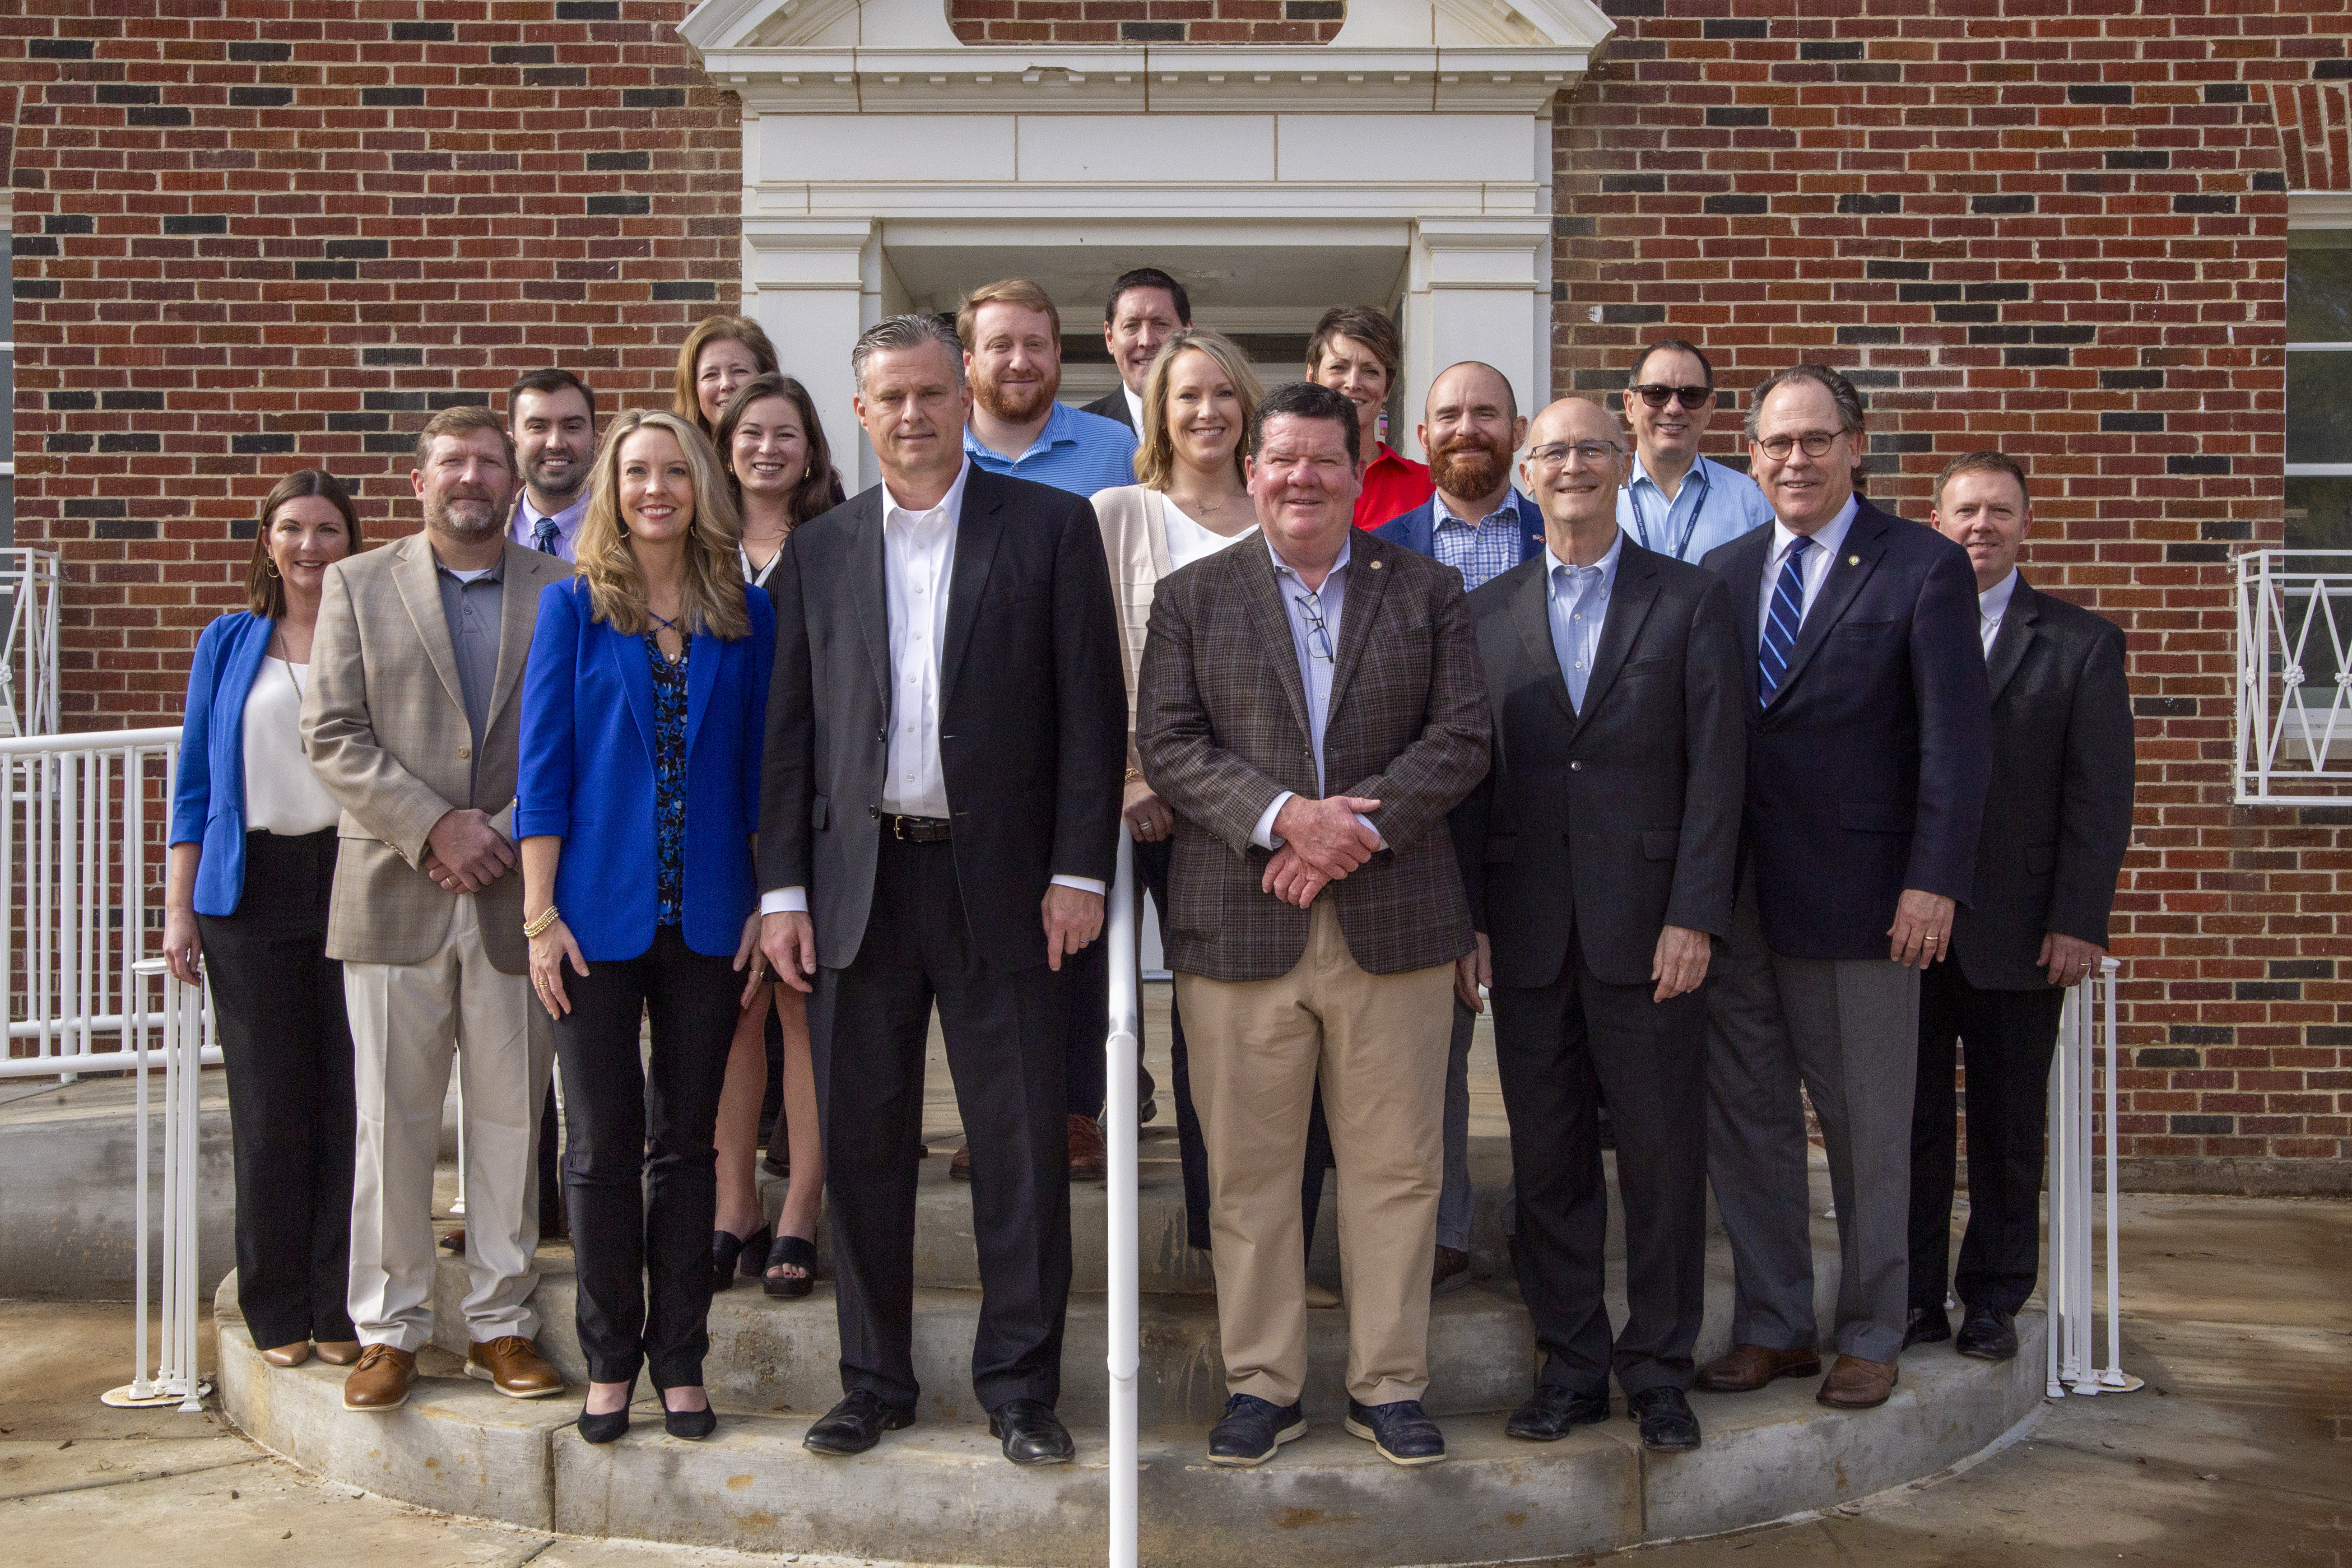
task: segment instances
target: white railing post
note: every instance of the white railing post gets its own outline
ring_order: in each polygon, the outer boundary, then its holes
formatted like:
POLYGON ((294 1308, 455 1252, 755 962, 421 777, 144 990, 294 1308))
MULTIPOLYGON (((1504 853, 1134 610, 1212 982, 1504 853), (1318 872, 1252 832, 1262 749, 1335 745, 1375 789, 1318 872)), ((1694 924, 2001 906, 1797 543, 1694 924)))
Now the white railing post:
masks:
POLYGON ((2051 1069, 2048 1146, 2049 1265, 2044 1283, 2048 1312, 2045 1392, 2048 1397, 2129 1391, 2142 1383, 2120 1369, 2120 1214, 2117 1188, 2117 961, 2110 958, 2067 992, 2051 1069), (2109 1367, 2103 1373, 2095 1365, 2095 1226, 2096 1211, 2097 1133, 2105 1137, 2105 1251, 2109 1367), (2105 1044, 2104 1119, 2100 1117, 2099 1053, 2105 1044), (2098 1014, 2105 1000, 2104 1028, 2098 1014))
POLYGON ((134 1190, 136 1203, 134 1373, 132 1382, 101 1395, 103 1403, 118 1406, 174 1405, 183 1412, 199 1412, 211 1384, 199 1373, 198 1324, 201 1310, 198 1244, 201 1136, 200 1076, 211 1023, 202 986, 183 985, 160 959, 141 959, 132 967, 140 982, 131 1016, 124 1021, 138 1074, 134 1190), (160 978, 163 984, 163 1172, 160 1229, 161 1331, 155 1374, 148 1376, 148 983, 160 978))
POLYGON ((1116 874, 1108 898, 1107 929, 1110 978, 1109 1031, 1106 1041, 1108 1192, 1107 1252, 1109 1510, 1108 1562, 1112 1568, 1136 1568, 1139 1541, 1137 1375, 1139 1358, 1139 1275, 1138 1135, 1136 1079, 1139 1030, 1138 912, 1130 837, 1123 822, 1118 838, 1116 874))

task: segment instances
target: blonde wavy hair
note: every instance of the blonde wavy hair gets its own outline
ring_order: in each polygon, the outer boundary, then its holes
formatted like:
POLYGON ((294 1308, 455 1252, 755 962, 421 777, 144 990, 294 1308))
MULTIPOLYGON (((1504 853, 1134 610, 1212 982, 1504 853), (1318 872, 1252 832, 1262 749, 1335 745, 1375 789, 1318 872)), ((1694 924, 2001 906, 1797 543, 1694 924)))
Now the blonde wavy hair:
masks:
POLYGON ((669 412, 631 408, 610 423, 596 457, 588 507, 577 539, 576 565, 588 585, 593 616, 626 635, 642 635, 652 625, 648 589, 621 519, 618 493, 619 446, 631 435, 648 429, 668 433, 684 454, 693 476, 693 516, 686 539, 681 630, 688 637, 705 631, 726 641, 744 637, 750 627, 740 560, 740 519, 729 482, 711 443, 696 424, 669 412))
POLYGON ((1213 331, 1187 328, 1170 336, 1153 361, 1141 398, 1144 431, 1133 463, 1139 484, 1152 490, 1164 489, 1174 469, 1175 457, 1166 410, 1172 363, 1183 352, 1198 350, 1217 363, 1232 383, 1239 399, 1241 433, 1233 453, 1236 472, 1246 480, 1245 458, 1250 446, 1248 432, 1255 408, 1265 393, 1238 344, 1213 331))

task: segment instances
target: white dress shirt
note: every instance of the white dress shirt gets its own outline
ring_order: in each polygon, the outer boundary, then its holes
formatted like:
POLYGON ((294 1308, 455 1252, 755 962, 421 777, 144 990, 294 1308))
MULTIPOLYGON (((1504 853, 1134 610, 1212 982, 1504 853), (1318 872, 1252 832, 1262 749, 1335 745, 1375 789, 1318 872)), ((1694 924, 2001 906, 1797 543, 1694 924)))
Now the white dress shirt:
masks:
POLYGON ((1132 428, 1138 435, 1139 441, 1144 427, 1143 400, 1138 394, 1127 388, 1122 381, 1120 389, 1129 411, 1132 428))
POLYGON ((1979 594, 1980 636, 1983 648, 1988 660, 2020 579, 2019 572, 2013 565, 2011 572, 1991 588, 1979 594))
MULTIPOLYGON (((1801 561, 1802 599, 1799 629, 1801 633, 1803 616, 1809 616, 1858 511, 1858 497, 1851 497, 1834 518, 1811 536, 1814 546, 1801 561)), ((1799 536, 1776 519, 1773 524, 1773 536, 1759 590, 1759 648, 1762 646, 1763 634, 1770 620, 1772 601, 1785 561, 1799 536)))

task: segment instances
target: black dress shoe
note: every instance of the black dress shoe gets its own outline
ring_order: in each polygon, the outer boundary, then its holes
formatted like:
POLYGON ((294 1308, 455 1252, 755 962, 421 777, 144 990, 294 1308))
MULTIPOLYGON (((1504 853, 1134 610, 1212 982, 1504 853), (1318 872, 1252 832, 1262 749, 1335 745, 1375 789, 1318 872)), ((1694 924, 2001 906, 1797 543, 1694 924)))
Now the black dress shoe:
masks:
POLYGON ((1902 1348, 1906 1349, 1917 1343, 1941 1342, 1950 1338, 1951 1331, 1948 1316, 1944 1308, 1939 1305, 1933 1308, 1912 1307, 1908 1310, 1902 1348))
POLYGON ((811 1426, 803 1438, 803 1446, 814 1453, 835 1456, 851 1456, 873 1449, 885 1432, 905 1428, 914 1424, 914 1412, 888 1405, 868 1389, 853 1390, 824 1416, 811 1426))
POLYGON ((1997 1362, 2013 1359, 2020 1350, 2011 1313, 1989 1306, 1969 1306, 1956 1337, 1955 1348, 1958 1354, 1975 1359, 1997 1362))
POLYGON ((1273 1456, 1280 1445, 1302 1436, 1307 1428, 1300 1403, 1280 1407, 1255 1395, 1234 1394, 1229 1397, 1224 1416, 1210 1434, 1207 1457, 1213 1465, 1242 1468, 1255 1467, 1273 1456))
POLYGON ((1638 1423, 1643 1447, 1655 1451, 1679 1451, 1697 1449, 1702 1442, 1699 1424, 1683 1391, 1672 1385, 1660 1385, 1640 1391, 1628 1398, 1628 1415, 1638 1423))
POLYGON ((1004 1457, 1014 1465, 1030 1466, 1066 1463, 1074 1458, 1075 1446, 1066 1426, 1060 1422, 1053 1408, 1041 1401, 1024 1398, 1008 1401, 990 1413, 989 1435, 1001 1439, 1004 1457))
POLYGON ((1371 1441, 1381 1457, 1399 1466, 1420 1466, 1442 1461, 1446 1456, 1442 1430, 1425 1413, 1419 1400, 1398 1401, 1368 1407, 1350 1398, 1345 1423, 1349 1433, 1371 1441))
POLYGON ((611 1412, 592 1414, 583 1408, 576 1422, 577 1428, 583 1440, 593 1445, 611 1444, 625 1434, 630 1426, 630 1411, 625 1404, 620 1409, 611 1412))
POLYGON ((1513 1411, 1504 1429, 1508 1437, 1548 1443, 1564 1438, 1574 1426, 1605 1422, 1610 1412, 1607 1394, 1581 1394, 1555 1385, 1538 1384, 1530 1399, 1513 1411))

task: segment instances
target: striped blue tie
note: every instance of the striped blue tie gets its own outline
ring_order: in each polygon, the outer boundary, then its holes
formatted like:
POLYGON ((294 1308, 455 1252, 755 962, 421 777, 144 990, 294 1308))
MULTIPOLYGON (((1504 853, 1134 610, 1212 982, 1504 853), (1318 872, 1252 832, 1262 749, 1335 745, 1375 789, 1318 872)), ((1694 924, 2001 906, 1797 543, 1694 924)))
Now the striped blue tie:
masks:
POLYGON ((1798 537, 1790 547, 1780 573, 1769 607, 1759 652, 1759 702, 1769 706, 1788 669, 1803 615, 1802 559, 1813 542, 1808 537, 1798 537))

